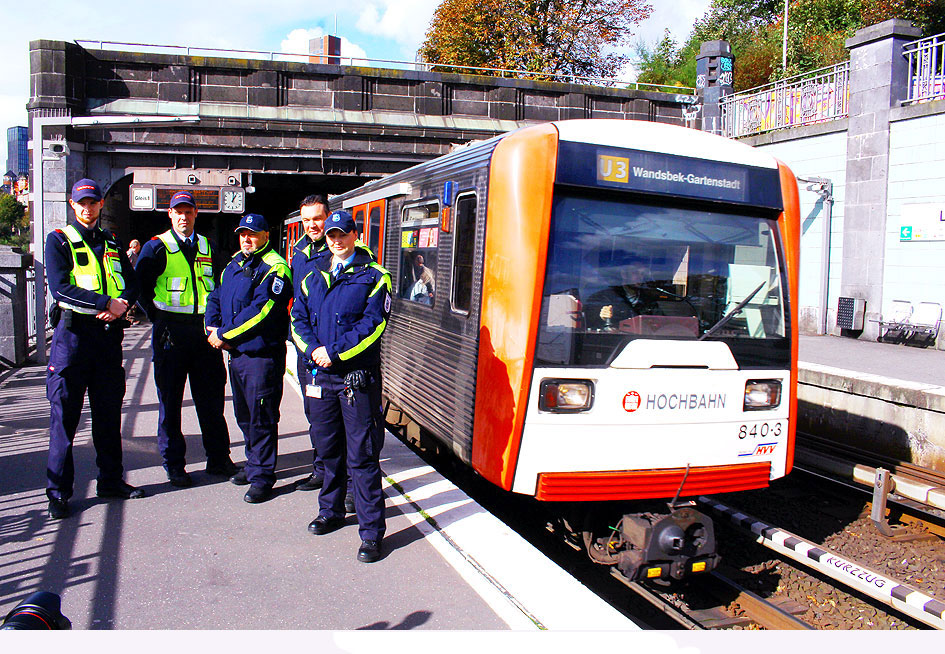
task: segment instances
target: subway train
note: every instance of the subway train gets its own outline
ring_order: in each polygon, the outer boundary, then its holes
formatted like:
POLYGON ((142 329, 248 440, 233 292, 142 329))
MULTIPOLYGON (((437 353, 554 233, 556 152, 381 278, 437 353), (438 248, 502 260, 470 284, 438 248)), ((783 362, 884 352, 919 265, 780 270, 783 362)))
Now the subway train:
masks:
MULTIPOLYGON (((395 301, 382 348, 386 421, 420 445, 448 451, 485 480, 510 493, 529 496, 555 516, 554 526, 598 563, 614 566, 629 580, 677 580, 712 570, 718 563, 712 519, 696 510, 695 496, 763 488, 792 469, 796 418, 797 300, 800 225, 796 177, 783 163, 744 144, 679 126, 636 121, 588 119, 535 124, 480 142, 329 199, 332 207, 353 213, 364 240, 392 275, 395 301)), ((286 220, 283 243, 292 244, 300 234, 297 215, 286 220)))

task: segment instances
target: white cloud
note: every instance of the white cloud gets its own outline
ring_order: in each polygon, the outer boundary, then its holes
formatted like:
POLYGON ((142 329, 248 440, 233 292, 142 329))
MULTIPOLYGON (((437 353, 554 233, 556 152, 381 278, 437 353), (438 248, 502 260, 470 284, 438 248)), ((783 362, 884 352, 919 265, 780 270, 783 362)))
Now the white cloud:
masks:
MULTIPOLYGON (((304 54, 310 52, 310 41, 325 36, 325 30, 320 27, 307 29, 301 28, 291 31, 281 43, 281 53, 304 54)), ((362 47, 341 36, 341 56, 356 59, 368 59, 367 53, 362 47)))
POLYGON ((378 3, 372 3, 362 10, 356 24, 357 29, 365 33, 377 35, 394 40, 408 52, 415 52, 423 40, 435 10, 442 0, 382 0, 378 3))
POLYGON ((664 30, 669 29, 673 38, 679 44, 688 38, 695 20, 701 19, 711 4, 711 0, 664 0, 653 2, 653 11, 650 17, 637 26, 635 33, 649 45, 653 45, 657 43, 663 38, 664 30))

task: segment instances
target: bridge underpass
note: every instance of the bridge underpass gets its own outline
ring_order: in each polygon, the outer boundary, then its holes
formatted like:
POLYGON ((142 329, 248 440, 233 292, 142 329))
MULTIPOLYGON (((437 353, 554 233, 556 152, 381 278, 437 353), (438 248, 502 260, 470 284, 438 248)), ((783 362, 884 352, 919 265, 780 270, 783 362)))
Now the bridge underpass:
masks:
POLYGON ((295 209, 304 196, 314 192, 336 194, 450 151, 455 146, 539 122, 575 118, 634 119, 700 126, 692 111, 695 97, 680 93, 409 70, 375 68, 284 60, 236 58, 223 52, 197 56, 185 49, 108 43, 86 48, 80 43, 41 40, 30 43, 31 75, 30 123, 33 142, 38 140, 32 125, 37 117, 46 120, 42 140, 66 142, 69 155, 43 163, 43 235, 67 223, 66 194, 75 180, 88 175, 100 182, 108 195, 102 221, 124 240, 146 238, 167 228, 166 210, 160 204, 161 189, 185 188, 219 196, 200 211, 197 229, 218 241, 221 248, 233 250, 232 230, 242 212, 259 212, 275 224, 295 209), (92 123, 120 116, 154 120, 193 116, 189 124, 92 123), (133 211, 134 190, 151 186, 155 204, 133 211), (224 193, 241 190, 243 203, 224 203, 224 193))

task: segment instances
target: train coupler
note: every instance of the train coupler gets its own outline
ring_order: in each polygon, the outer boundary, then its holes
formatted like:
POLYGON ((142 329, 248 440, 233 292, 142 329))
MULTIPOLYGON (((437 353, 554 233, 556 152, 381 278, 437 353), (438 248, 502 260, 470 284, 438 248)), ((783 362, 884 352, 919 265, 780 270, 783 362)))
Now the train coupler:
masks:
POLYGON ((624 515, 620 523, 620 539, 624 546, 617 556, 617 567, 623 576, 630 580, 680 580, 690 576, 709 572, 719 564, 719 558, 715 551, 715 541, 713 524, 710 518, 689 506, 675 508, 670 512, 648 512, 624 515))

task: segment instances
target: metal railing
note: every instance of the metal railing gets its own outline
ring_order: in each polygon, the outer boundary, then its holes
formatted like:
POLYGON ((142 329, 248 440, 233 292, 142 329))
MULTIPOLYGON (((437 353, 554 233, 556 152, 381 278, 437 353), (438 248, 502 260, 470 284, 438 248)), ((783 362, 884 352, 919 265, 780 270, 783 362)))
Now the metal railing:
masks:
POLYGON ((183 54, 187 56, 209 56, 303 63, 330 63, 334 65, 365 66, 380 64, 389 69, 426 71, 447 69, 462 74, 478 74, 500 77, 514 77, 574 84, 587 84, 694 96, 696 88, 633 82, 607 78, 556 73, 537 72, 521 70, 444 64, 415 61, 411 62, 395 60, 364 58, 316 53, 293 53, 180 46, 89 40, 75 40, 76 44, 86 49, 93 48, 159 54, 183 54))
MULTIPOLYGON (((28 351, 35 351, 37 340, 36 336, 37 332, 36 327, 36 301, 35 278, 35 267, 28 267, 25 272, 25 279, 27 303, 27 347, 28 351)), ((48 336, 48 332, 52 329, 47 312, 44 324, 44 335, 48 336)), ((44 285, 44 291, 48 292, 48 285, 44 285)))
POLYGON ((929 37, 908 43, 903 46, 903 55, 908 61, 909 78, 907 99, 902 104, 912 104, 945 98, 945 33, 929 37))
POLYGON ((848 115, 849 79, 850 61, 840 63, 725 97, 721 101, 722 135, 733 138, 784 128, 829 121, 844 117, 848 115))

